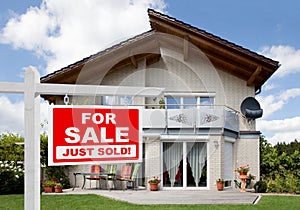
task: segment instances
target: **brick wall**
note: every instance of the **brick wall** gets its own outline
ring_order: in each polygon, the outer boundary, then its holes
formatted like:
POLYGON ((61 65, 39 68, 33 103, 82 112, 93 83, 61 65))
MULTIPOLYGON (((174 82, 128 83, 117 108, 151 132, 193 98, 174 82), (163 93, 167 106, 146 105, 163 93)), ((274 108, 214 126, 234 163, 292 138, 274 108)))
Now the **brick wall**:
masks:
POLYGON ((159 139, 147 138, 146 137, 144 141, 145 145, 145 180, 147 184, 148 179, 149 179, 154 176, 158 176, 161 178, 162 178, 162 174, 160 174, 161 170, 161 143, 159 139))
MULTIPOLYGON (((250 173, 256 176, 256 180, 258 180, 260 175, 259 170, 259 165, 260 167, 259 160, 259 139, 241 138, 243 139, 237 139, 235 146, 236 155, 235 168, 240 166, 243 165, 250 164, 250 169, 249 173, 250 173)), ((236 177, 238 176, 236 173, 236 177)))

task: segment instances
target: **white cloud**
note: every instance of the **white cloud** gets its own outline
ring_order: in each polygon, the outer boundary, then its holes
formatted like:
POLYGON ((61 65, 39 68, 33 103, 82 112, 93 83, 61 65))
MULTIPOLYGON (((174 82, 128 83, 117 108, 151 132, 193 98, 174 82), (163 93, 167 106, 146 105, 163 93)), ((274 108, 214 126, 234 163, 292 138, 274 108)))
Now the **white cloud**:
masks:
POLYGON ((12 103, 8 98, 4 96, 0 96, 0 131, 9 132, 19 133, 21 132, 23 133, 24 110, 24 105, 23 101, 19 101, 15 103, 12 103))
POLYGON ((300 88, 292 88, 294 89, 289 89, 282 92, 276 95, 269 95, 265 97, 259 96, 257 98, 260 102, 264 112, 263 118, 257 121, 257 130, 260 130, 264 135, 267 134, 266 139, 273 145, 279 142, 284 142, 288 143, 296 139, 300 139, 300 116, 295 117, 277 120, 265 120, 270 116, 281 109, 283 109, 285 104, 286 104, 291 100, 295 98, 300 96, 300 88))
MULTIPOLYGON (((12 133, 17 133, 21 135, 22 136, 24 136, 24 101, 18 101, 14 103, 9 100, 8 97, 4 96, 0 96, 0 134, 9 132, 12 133)), ((45 124, 44 128, 41 130, 47 129, 47 125, 45 121, 48 117, 48 102, 42 101, 41 100, 40 107, 40 123, 41 123, 45 124)))
POLYGON ((273 135, 271 136, 266 136, 266 138, 270 143, 275 144, 278 142, 284 142, 288 143, 295 140, 296 139, 300 140, 300 117, 292 117, 294 118, 290 118, 281 120, 269 120, 271 121, 263 120, 258 120, 257 123, 257 129, 261 131, 268 133, 273 133, 273 135))
POLYGON ((18 15, 14 14, 2 30, 0 36, 0 43, 5 43, 13 45, 14 47, 33 51, 36 55, 41 57, 47 61, 47 73, 51 72, 99 51, 104 48, 110 46, 112 42, 118 41, 151 29, 148 19, 147 8, 153 8, 161 12, 165 7, 164 0, 113 0, 109 1, 103 0, 91 0, 87 1, 77 0, 43 0, 42 4, 38 7, 29 7, 25 14, 18 15))
POLYGON ((263 87, 263 89, 264 91, 268 91, 273 89, 277 87, 277 85, 272 83, 266 83, 263 87))
MULTIPOLYGON (((18 14, 11 12, 11 17, 5 26, 0 32, 0 43, 12 45, 15 49, 24 49, 34 52, 36 56, 43 58, 47 64, 46 74, 70 64, 110 46, 112 42, 117 42, 150 29, 147 11, 148 8, 152 8, 162 12, 165 7, 164 0, 91 0, 87 1, 77 0, 43 0, 39 7, 31 7, 23 14, 18 14)), ((24 114, 23 109, 24 105, 22 101, 13 103, 3 96, 0 99, 0 131, 4 131, 15 132, 23 134, 23 128, 24 114)), ((46 103, 42 103, 41 110, 41 122, 43 122, 47 115, 46 103)))
POLYGON ((264 119, 270 116, 277 111, 283 108, 285 104, 289 102, 289 100, 297 97, 300 96, 300 88, 294 88, 292 89, 288 89, 284 91, 277 95, 269 95, 265 97, 261 96, 260 95, 256 97, 259 102, 260 102, 261 106, 264 111, 263 119, 264 117, 264 119))
MULTIPOLYGON (((278 120, 265 120, 271 116, 277 111, 284 109, 285 104, 289 103, 293 99, 300 96, 300 88, 292 88, 273 95, 263 96, 258 96, 257 98, 261 105, 264 111, 263 119, 257 121, 257 129, 262 131, 263 135, 265 133, 269 135, 265 137, 270 143, 275 144, 278 142, 290 142, 295 140, 293 139, 300 139, 300 117, 296 117, 278 120)), ((276 84, 280 84, 280 78, 290 74, 300 73, 300 49, 295 49, 294 47, 288 46, 278 45, 280 46, 263 47, 260 53, 279 61, 282 66, 275 72, 274 77, 278 80, 276 84)), ((276 87, 272 84, 264 87, 264 90, 270 90, 276 87)))
POLYGON ((281 77, 291 74, 299 73, 300 71, 300 49, 295 49, 294 47, 288 46, 281 45, 277 46, 271 46, 263 47, 260 51, 259 53, 263 54, 268 57, 272 58, 280 62, 281 66, 275 73, 274 76, 281 77))

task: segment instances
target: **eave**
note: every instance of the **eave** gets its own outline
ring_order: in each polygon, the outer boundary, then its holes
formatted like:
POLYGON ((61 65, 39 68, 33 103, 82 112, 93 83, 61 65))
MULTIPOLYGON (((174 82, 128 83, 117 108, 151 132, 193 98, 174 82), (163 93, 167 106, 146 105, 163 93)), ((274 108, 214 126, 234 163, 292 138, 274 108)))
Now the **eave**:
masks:
MULTIPOLYGON (((254 86, 257 91, 271 76, 279 67, 279 62, 268 58, 251 51, 221 38, 213 35, 205 31, 192 26, 176 19, 160 13, 150 9, 149 8, 148 13, 152 29, 158 32, 165 33, 179 37, 191 43, 199 48, 210 60, 215 67, 246 81, 248 86, 254 86)), ((188 55, 186 48, 183 50, 185 56, 188 55)))
MULTIPOLYGON (((98 53, 85 58, 77 62, 70 65, 45 76, 41 77, 41 82, 44 83, 84 84, 88 83, 93 74, 97 74, 100 79, 99 74, 107 73, 108 71, 112 71, 123 67, 127 65, 133 65, 134 69, 138 67, 138 62, 143 59, 147 60, 146 61, 146 65, 149 65, 158 61, 160 57, 160 50, 155 38, 152 38, 155 36, 155 32, 149 31, 115 45, 98 53)), ((97 81, 92 82, 97 84, 97 81)))

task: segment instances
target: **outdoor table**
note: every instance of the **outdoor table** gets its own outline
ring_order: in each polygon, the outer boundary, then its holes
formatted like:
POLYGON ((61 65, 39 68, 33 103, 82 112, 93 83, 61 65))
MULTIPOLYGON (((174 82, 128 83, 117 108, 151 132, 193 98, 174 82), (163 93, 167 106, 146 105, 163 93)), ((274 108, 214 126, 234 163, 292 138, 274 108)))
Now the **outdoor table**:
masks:
POLYGON ((106 185, 108 182, 108 178, 107 180, 108 174, 104 173, 100 172, 102 173, 98 173, 84 172, 69 172, 72 173, 74 175, 75 183, 74 183, 72 191, 73 191, 76 185, 77 181, 77 175, 82 175, 83 177, 83 183, 81 189, 84 189, 86 181, 86 176, 99 176, 101 178, 105 178, 106 180, 106 185))

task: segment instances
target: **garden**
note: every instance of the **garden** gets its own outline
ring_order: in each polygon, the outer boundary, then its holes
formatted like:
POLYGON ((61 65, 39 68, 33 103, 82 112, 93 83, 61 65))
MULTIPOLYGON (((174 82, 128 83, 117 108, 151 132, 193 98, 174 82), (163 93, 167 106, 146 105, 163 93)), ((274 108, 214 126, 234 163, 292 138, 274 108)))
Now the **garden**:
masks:
MULTIPOLYGON (((255 188, 258 192, 281 193, 285 193, 300 194, 300 143, 296 140, 288 144, 282 143, 273 146, 261 135, 260 142, 261 167, 260 175, 261 173, 260 181, 255 184, 255 188)), ((9 194, 24 194, 24 170, 23 166, 24 156, 24 145, 22 145, 24 139, 18 135, 9 133, 0 135, 0 195, 9 194)), ((48 147, 46 134, 41 134, 41 164, 44 168, 46 179, 41 181, 41 191, 44 182, 53 181, 53 185, 62 185, 63 188, 70 188, 70 183, 68 178, 64 172, 66 166, 47 166, 48 147)))

